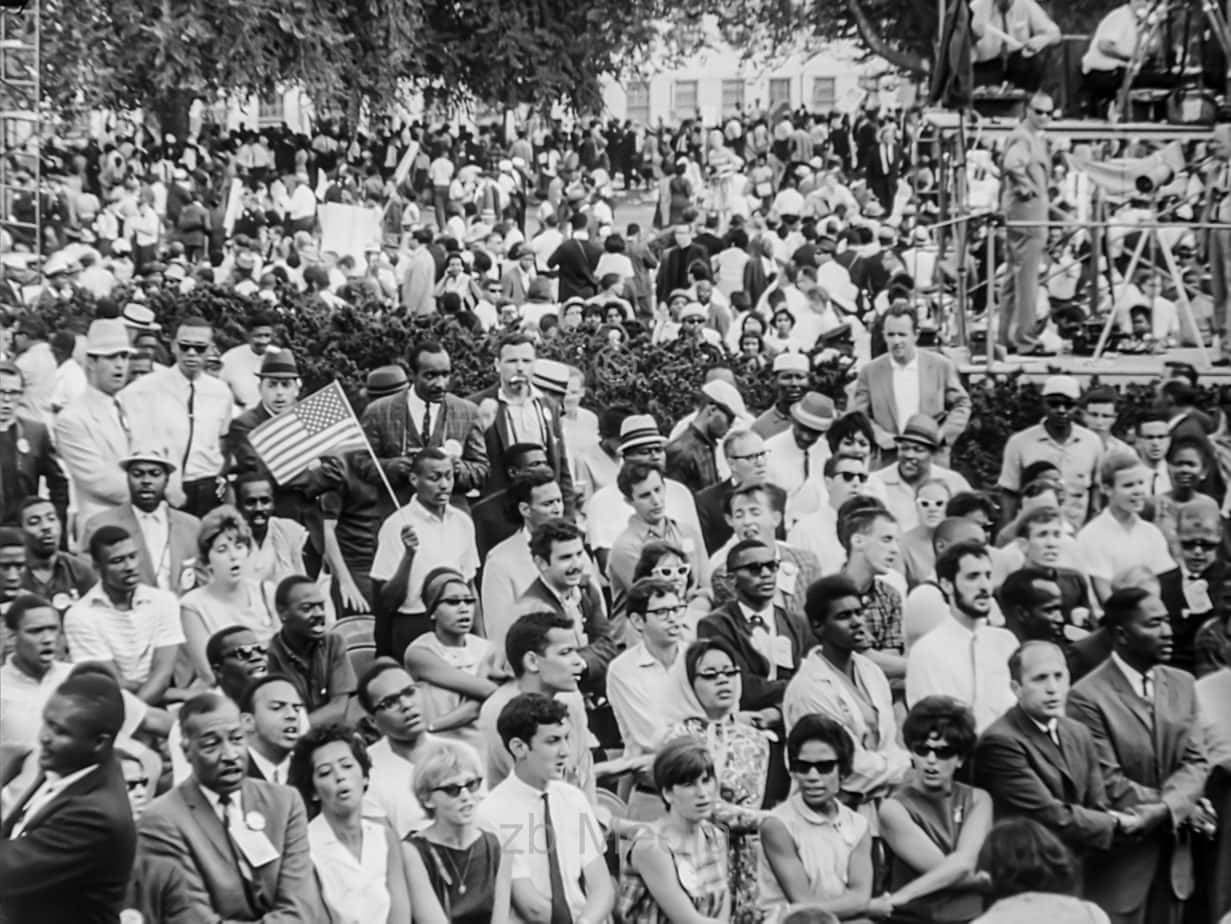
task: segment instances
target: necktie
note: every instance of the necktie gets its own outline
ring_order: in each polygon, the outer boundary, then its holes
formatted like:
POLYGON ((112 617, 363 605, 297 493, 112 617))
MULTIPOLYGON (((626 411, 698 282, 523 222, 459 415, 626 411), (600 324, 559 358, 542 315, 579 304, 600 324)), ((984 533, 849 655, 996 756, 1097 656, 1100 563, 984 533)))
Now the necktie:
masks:
POLYGON ((188 423, 188 437, 180 469, 181 478, 184 482, 188 482, 187 464, 191 451, 195 428, 195 382, 189 381, 189 393, 187 405, 188 423))
POLYGON ((250 907, 256 910, 255 897, 252 887, 252 880, 253 874, 251 866, 242 855, 233 836, 233 823, 236 819, 232 816, 232 808, 238 810, 239 806, 231 794, 222 794, 219 798, 219 805, 222 810, 221 820, 224 828, 224 833, 234 861, 242 880, 245 897, 250 907))
POLYGON ((131 438, 131 433, 128 420, 122 406, 118 400, 113 399, 113 403, 118 421, 122 429, 127 437, 131 438))
POLYGON ((1142 696, 1148 703, 1152 703, 1153 693, 1153 688, 1152 679, 1148 673, 1142 676, 1142 696))
POLYGON ((1053 718, 1048 722, 1048 734, 1051 739, 1058 749, 1060 747, 1060 740, 1058 732, 1058 721, 1053 718))
POLYGON ((544 792, 542 797, 544 805, 544 823, 546 846, 548 855, 551 905, 550 924, 572 924, 573 919, 564 890, 564 882, 557 849, 557 840, 552 818, 548 793, 544 792))
POLYGON ((420 430, 421 441, 424 448, 429 446, 431 439, 431 406, 430 402, 425 402, 425 406, 424 413, 420 430))
POLYGON ((806 482, 810 476, 810 454, 809 450, 805 450, 803 454, 803 465, 804 481, 806 482))

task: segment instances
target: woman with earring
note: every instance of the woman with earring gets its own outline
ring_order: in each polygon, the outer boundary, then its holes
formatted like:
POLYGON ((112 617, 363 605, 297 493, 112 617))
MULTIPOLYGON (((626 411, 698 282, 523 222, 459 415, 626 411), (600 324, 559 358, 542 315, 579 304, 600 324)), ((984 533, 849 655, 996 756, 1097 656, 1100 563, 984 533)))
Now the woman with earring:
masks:
POLYGON ((443 915, 424 899, 427 883, 408 882, 399 843, 388 824, 361 817, 371 764, 361 736, 343 725, 331 724, 312 728, 299 740, 291 757, 287 782, 301 793, 311 819, 308 828, 310 851, 327 909, 334 924, 404 924, 412 914, 411 894, 415 895, 414 920, 444 922, 443 915))
POLYGON ((819 714, 807 714, 795 724, 787 738, 787 757, 793 788, 788 800, 771 810, 760 829, 763 853, 760 872, 761 897, 769 922, 778 922, 794 904, 805 904, 825 910, 842 919, 862 916, 870 900, 873 876, 869 822, 839 800, 842 777, 852 772, 853 744, 847 730, 835 720, 819 714))
POLYGON ((483 776, 475 752, 462 743, 444 741, 415 766, 413 783, 415 794, 432 822, 427 828, 408 837, 402 849, 413 879, 421 869, 447 919, 454 924, 486 924, 507 919, 511 867, 502 868, 500 844, 494 833, 478 830, 474 817, 483 776))
POLYGON ((731 899, 728 878, 727 835, 709 817, 718 797, 713 759, 703 745, 690 736, 670 740, 656 755, 652 769, 654 783, 668 812, 636 835, 622 872, 616 916, 623 924, 715 924, 729 920, 731 899))

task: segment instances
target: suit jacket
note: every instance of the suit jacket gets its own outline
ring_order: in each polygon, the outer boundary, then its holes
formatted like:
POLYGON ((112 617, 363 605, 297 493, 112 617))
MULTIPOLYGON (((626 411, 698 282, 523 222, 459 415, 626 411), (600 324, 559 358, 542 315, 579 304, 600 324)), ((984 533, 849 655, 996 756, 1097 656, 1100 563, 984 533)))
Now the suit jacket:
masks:
MULTIPOLYGON (((426 441, 418 429, 423 421, 411 421, 406 392, 377 399, 369 404, 361 416, 361 424, 374 453, 397 495, 400 507, 408 503, 413 492, 408 480, 396 470, 395 463, 412 457, 428 446, 439 448, 448 440, 455 440, 462 448, 461 459, 455 471, 454 498, 463 498, 471 490, 482 490, 489 476, 489 459, 478 417, 478 406, 469 400, 446 393, 441 408, 436 410, 432 424, 433 432, 426 441)), ((381 484, 368 458, 359 458, 356 466, 365 479, 375 484, 381 484)))
POLYGON ((1040 823, 1081 854, 1092 847, 1105 850, 1111 846, 1115 828, 1101 774, 1098 752, 1091 734, 1081 723, 1064 716, 1057 723, 1060 748, 1017 706, 1013 707, 984 731, 974 752, 973 784, 988 791, 993 800, 996 817, 1024 816, 1040 823))
POLYGON ((598 292, 598 282, 593 272, 603 252, 602 247, 592 241, 571 238, 566 240, 548 257, 547 266, 558 271, 558 299, 561 304, 572 297, 591 298, 598 292))
POLYGON ((1114 847, 1109 853, 1092 857, 1086 868, 1087 897, 1111 913, 1129 913, 1143 904, 1160 862, 1171 855, 1171 890, 1176 899, 1186 899, 1193 891, 1191 852, 1186 837, 1173 836, 1173 828, 1188 819, 1203 791, 1209 767, 1203 751, 1193 677, 1167 666, 1154 667, 1153 704, 1145 702, 1110 658, 1070 690, 1067 712, 1090 730, 1095 741, 1108 799, 1114 809, 1162 800, 1169 808, 1172 820, 1142 840, 1114 847))
POLYGON ((244 815, 259 814, 265 822, 263 833, 280 856, 253 871, 252 883, 246 884, 238 865, 235 851, 219 817, 193 778, 189 779, 149 805, 139 824, 140 849, 151 857, 169 860, 184 872, 186 896, 197 921, 221 924, 225 921, 261 921, 265 924, 325 924, 327 917, 309 853, 306 812, 298 795, 289 788, 245 778, 240 796, 244 815))
MULTIPOLYGON (((185 585, 184 574, 195 575, 195 565, 198 553, 196 542, 201 520, 185 512, 168 506, 168 546, 166 550, 171 588, 174 593, 181 595, 194 587, 195 583, 185 585)), ((147 548, 132 503, 125 503, 121 506, 99 512, 85 523, 82 533, 81 546, 88 549, 89 539, 101 526, 116 525, 127 530, 136 543, 139 555, 138 565, 142 583, 156 588, 155 557, 163 555, 163 550, 151 550, 147 548)))
POLYGON ((1070 675, 1074 684, 1108 660, 1112 649, 1110 633, 1106 627, 1101 627, 1069 647, 1068 656, 1070 675))
MULTIPOLYGON (((956 365, 947 358, 935 352, 919 350, 917 354, 920 380, 918 412, 934 418, 940 425, 945 444, 951 447, 965 429, 970 417, 970 398, 961 382, 956 365)), ((886 353, 863 366, 858 374, 852 408, 866 412, 878 432, 899 433, 906 422, 898 420, 892 380, 892 358, 886 353)))
POLYGON ((122 772, 114 757, 71 785, 31 814, 21 834, 14 839, 10 836, 20 811, 45 779, 42 773, 0 827, 0 922, 19 924, 114 924, 122 907, 136 852, 136 835, 122 772))
POLYGON ((16 484, 8 484, 6 478, 0 478, 0 524, 15 521, 19 505, 25 498, 38 493, 40 476, 46 479, 50 498, 62 523, 65 522, 68 504, 68 480, 60 468, 46 425, 19 415, 14 425, 16 429, 16 443, 13 449, 14 457, 9 464, 0 467, 0 471, 8 470, 10 464, 16 474, 16 484))
POLYGON ((807 650, 814 642, 809 631, 780 607, 775 606, 776 633, 790 640, 792 655, 792 666, 788 669, 778 665, 776 680, 769 680, 770 663, 754 646, 737 601, 731 601, 719 607, 700 619, 697 628, 697 638, 720 638, 727 642, 736 653, 735 666, 741 670, 742 694, 739 709, 757 710, 769 707, 781 707, 787 684, 797 669, 807 650))
POLYGON ((658 302, 666 303, 670 292, 676 289, 687 289, 691 285, 688 275, 688 267, 695 261, 700 261, 709 267, 709 255, 705 248, 694 242, 684 249, 674 246, 670 247, 664 254, 656 281, 656 294, 658 302))
POLYGON ((685 485, 694 495, 718 483, 716 443, 707 441, 694 426, 688 425, 681 434, 667 444, 665 474, 685 485))
POLYGON ((130 438, 116 415, 114 400, 92 386, 57 415, 55 423, 56 444, 60 456, 73 482, 78 522, 83 524, 98 512, 127 502, 129 495, 126 475, 119 463, 130 453, 130 438))
POLYGON ((703 490, 695 495, 696 506, 707 554, 712 555, 726 544, 734 533, 725 518, 725 503, 734 488, 734 483, 729 478, 703 490))
POLYGON ((1168 612, 1172 628, 1173 644, 1173 654, 1170 665, 1193 673, 1195 665, 1195 641, 1198 630, 1211 618, 1224 620, 1231 601, 1231 571, 1224 562, 1217 560, 1199 576, 1206 581, 1209 600, 1212 608, 1199 613, 1190 613, 1183 589, 1183 571, 1180 567, 1159 575, 1160 597, 1168 612))
MULTIPOLYGON (((581 609, 584 631, 588 641, 578 652, 586 663, 587 669, 581 685, 582 691, 605 695, 607 666, 624 648, 624 617, 613 620, 608 619, 601 592, 594 581, 585 581, 581 586, 581 609)), ((546 610, 564 616, 569 616, 558 598, 538 577, 518 601, 518 613, 546 610)))
MULTIPOLYGON (((574 486, 567 460, 561 422, 563 413, 559 403, 549 395, 538 395, 535 399, 538 403, 546 445, 548 460, 556 474, 563 496, 566 511, 571 511, 574 503, 574 486)), ((507 413, 502 406, 498 411, 495 422, 485 432, 486 454, 490 465, 487 480, 480 489, 484 497, 507 488, 509 484, 505 455, 506 450, 517 442, 507 413)), ((487 399, 498 401, 499 384, 469 396, 468 400, 477 406, 487 399)))

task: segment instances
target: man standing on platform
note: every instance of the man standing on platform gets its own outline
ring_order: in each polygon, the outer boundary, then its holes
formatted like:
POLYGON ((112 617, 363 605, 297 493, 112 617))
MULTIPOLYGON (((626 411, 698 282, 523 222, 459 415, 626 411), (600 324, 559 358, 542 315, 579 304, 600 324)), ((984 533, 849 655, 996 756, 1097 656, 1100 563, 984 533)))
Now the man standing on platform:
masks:
POLYGON ((1044 49, 1061 41, 1061 31, 1036 0, 974 0, 971 4, 971 30, 975 39, 972 56, 974 79, 977 86, 1009 84, 1035 94, 1043 84, 1047 71, 1047 56, 1044 49))
POLYGON ((1001 210, 1006 220, 1006 270, 999 322, 999 343, 1009 352, 1029 355, 1039 347, 1031 332, 1034 324, 1040 265, 1047 238, 1047 229, 1043 224, 1049 217, 1049 184, 1052 158, 1043 130, 1054 113, 1054 102, 1049 95, 1039 92, 1030 97, 1023 121, 1007 136, 1002 162, 1001 210))

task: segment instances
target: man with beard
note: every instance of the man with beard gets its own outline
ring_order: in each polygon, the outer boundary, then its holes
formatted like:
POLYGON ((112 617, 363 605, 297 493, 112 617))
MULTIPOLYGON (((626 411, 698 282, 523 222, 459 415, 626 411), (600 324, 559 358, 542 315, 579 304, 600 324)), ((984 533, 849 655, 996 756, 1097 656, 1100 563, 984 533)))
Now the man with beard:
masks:
POLYGON ((267 674, 250 682, 238 704, 248 743, 248 775, 252 778, 287 786, 291 752, 307 726, 302 700, 294 684, 288 679, 277 674, 267 674))
POLYGON ((378 658, 360 679, 357 693, 359 702, 382 737, 367 748, 371 764, 369 788, 365 796, 365 804, 373 814, 387 818, 400 840, 428 825, 429 819, 414 794, 413 785, 414 766, 435 746, 443 740, 427 733, 421 709, 419 688, 406 670, 390 658, 378 658))
POLYGON ((234 486, 236 505, 252 533, 252 545, 248 565, 251 574, 264 583, 275 586, 283 579, 292 575, 305 573, 304 552, 308 539, 308 530, 296 520, 273 515, 275 504, 272 482, 266 475, 256 472, 249 472, 237 477, 234 486))
POLYGON ((1221 522, 1217 503, 1203 494, 1177 508, 1176 535, 1180 561, 1177 568, 1159 575, 1159 592, 1171 620, 1173 648, 1169 665, 1192 672, 1196 669, 1195 641, 1198 631, 1208 623, 1225 621, 1231 596, 1231 575, 1221 553, 1222 545, 1221 522))
POLYGON ((313 724, 343 720, 351 696, 356 690, 356 681, 343 636, 326 630, 324 594, 314 580, 303 575, 295 575, 284 579, 276 588, 274 602, 282 628, 270 641, 268 655, 268 672, 284 676, 294 683, 313 724))
POLYGON ((1049 461, 1058 468, 1064 483, 1080 486, 1082 490, 1089 490, 1095 483, 1099 461, 1104 452, 1102 441, 1096 433, 1074 422, 1073 414, 1081 395, 1077 382, 1069 376, 1050 376, 1041 390, 1046 414, 1040 423, 1013 434, 1006 445, 998 485, 1002 496, 1003 518, 1006 523, 1016 514, 1020 506, 1024 472, 1037 462, 1049 461))
POLYGON ((326 918, 309 851, 306 815, 301 798, 291 789, 248 777, 248 748, 238 707, 220 693, 205 692, 184 703, 179 715, 184 751, 192 768, 192 777, 153 802, 144 813, 137 828, 142 855, 176 864, 187 880, 186 898, 193 909, 191 921, 255 921, 284 919, 311 924, 324 924, 326 918))
POLYGON ((763 438, 768 439, 791 428, 793 423, 791 408, 802 399, 808 389, 810 368, 808 357, 800 353, 784 352, 774 358, 773 368, 775 391, 775 401, 772 407, 759 416, 750 428, 763 438))
POLYGON ((1018 640, 1009 630, 988 625, 987 619, 992 603, 991 564, 987 549, 981 542, 967 541, 952 545, 939 556, 936 570, 938 584, 950 603, 950 617, 921 638, 908 652, 906 674, 906 702, 911 706, 928 695, 950 695, 973 710, 977 730, 981 732, 1013 705, 1013 698, 1008 671, 1008 658, 1018 647, 1018 640))
POLYGON ((942 434, 939 426, 934 419, 920 413, 910 417, 896 439, 898 461, 871 474, 868 488, 873 493, 884 498, 886 506, 895 517, 902 531, 908 531, 918 525, 918 512, 915 499, 916 487, 927 480, 939 479, 947 485, 951 496, 970 491, 970 485, 961 474, 935 463, 934 457, 942 445, 942 434))
POLYGON ((135 539, 138 554, 138 571, 141 582, 179 596, 193 589, 196 582, 197 536, 201 522, 189 513, 172 508, 166 501, 166 493, 174 465, 161 450, 139 450, 129 455, 119 463, 127 478, 129 497, 128 502, 96 514, 85 524, 81 543, 87 547, 95 533, 106 526, 119 526, 135 539))
POLYGON ((61 550, 62 527, 54 506, 49 500, 37 496, 24 499, 18 510, 18 522, 25 539, 26 549, 26 568, 22 578, 22 589, 50 600, 61 615, 96 582, 97 577, 88 562, 79 556, 61 550))
POLYGON ((855 746, 851 772, 843 776, 841 789, 859 803, 902 781, 911 766, 910 755, 898 742, 892 692, 884 672, 865 653, 870 642, 864 628, 862 606, 857 587, 844 575, 828 575, 807 588, 806 616, 817 645, 802 662, 799 671, 787 686, 783 702, 783 719, 788 733, 803 716, 817 712, 838 721, 850 734, 855 746))
POLYGON ((1023 643, 1031 641, 1050 641, 1065 650, 1068 644, 1065 633, 1066 624, 1060 587, 1046 569, 1026 567, 1010 574, 999 589, 997 595, 1005 620, 1005 627, 1023 643))
POLYGON ((1123 840, 1142 832, 1143 817, 1111 809, 1100 770, 1098 749, 1088 728, 1064 713, 1069 691, 1069 674, 1063 651, 1051 641, 1037 639, 1024 642, 1010 657, 1008 667, 1016 703, 981 735, 974 754, 973 782, 992 796, 996 818, 1028 817, 1050 830, 1080 856, 1092 850, 1108 850, 1116 840, 1123 840))

